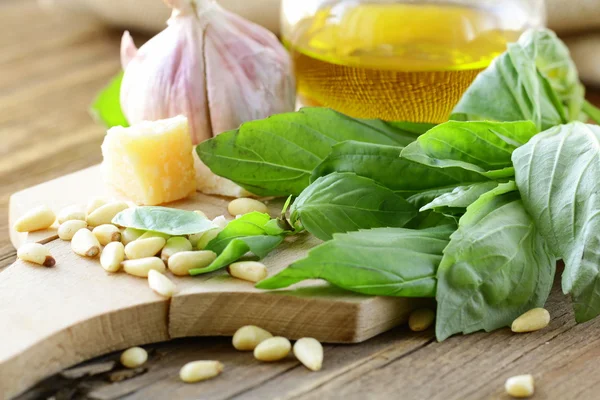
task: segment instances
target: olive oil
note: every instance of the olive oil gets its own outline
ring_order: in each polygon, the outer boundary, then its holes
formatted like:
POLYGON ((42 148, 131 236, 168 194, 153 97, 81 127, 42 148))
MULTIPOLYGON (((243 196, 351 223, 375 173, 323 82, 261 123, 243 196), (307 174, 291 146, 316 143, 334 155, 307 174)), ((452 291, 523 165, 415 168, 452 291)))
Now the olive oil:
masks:
POLYGON ((521 32, 501 28, 501 18, 493 10, 443 4, 366 4, 343 5, 322 9, 311 17, 298 22, 285 38, 292 54, 300 102, 304 105, 316 105, 330 107, 355 117, 424 122, 440 122, 445 121, 461 96, 477 75, 498 55, 506 49, 506 44, 517 39, 521 32))

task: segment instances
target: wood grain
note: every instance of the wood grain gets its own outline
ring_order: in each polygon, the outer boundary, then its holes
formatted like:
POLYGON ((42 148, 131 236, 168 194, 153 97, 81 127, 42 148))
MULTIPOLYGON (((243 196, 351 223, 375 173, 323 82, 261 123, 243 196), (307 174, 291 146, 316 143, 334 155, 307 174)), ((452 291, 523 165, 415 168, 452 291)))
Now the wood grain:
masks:
MULTIPOLYGON (((491 334, 483 333, 453 338, 441 343, 434 342, 431 331, 415 335, 401 326, 359 345, 326 345, 324 369, 316 373, 310 372, 291 358, 282 363, 266 364, 255 361, 250 354, 234 351, 228 338, 192 338, 145 346, 151 353, 148 365, 134 376, 114 384, 111 379, 122 377, 123 370, 116 362, 110 371, 70 379, 58 373, 22 395, 19 399, 45 399, 53 396, 57 399, 196 399, 200 398, 275 399, 339 398, 356 399, 400 398, 405 399, 441 398, 448 399, 508 399, 502 392, 505 377, 522 373, 532 373, 536 379, 536 399, 597 399, 600 392, 597 368, 600 351, 600 331, 599 320, 575 326, 568 302, 556 287, 547 304, 553 318, 550 327, 537 333, 516 335, 504 330, 491 334), (178 382, 178 370, 186 361, 210 358, 224 360, 226 367, 224 374, 215 380, 196 385, 188 385, 178 382)), ((8 235, 8 200, 11 193, 48 180, 98 163, 101 158, 98 149, 105 131, 90 119, 86 109, 95 93, 119 67, 118 53, 120 33, 105 29, 99 22, 87 17, 49 14, 40 11, 33 0, 0 0, 0 165, 0 269, 15 261, 15 252, 8 235)), ((106 370, 107 361, 117 361, 119 353, 113 353, 84 364, 100 366, 99 371, 106 370)), ((600 93, 591 91, 587 98, 600 105, 600 93)), ((35 372, 36 364, 27 364, 27 368, 35 372)))

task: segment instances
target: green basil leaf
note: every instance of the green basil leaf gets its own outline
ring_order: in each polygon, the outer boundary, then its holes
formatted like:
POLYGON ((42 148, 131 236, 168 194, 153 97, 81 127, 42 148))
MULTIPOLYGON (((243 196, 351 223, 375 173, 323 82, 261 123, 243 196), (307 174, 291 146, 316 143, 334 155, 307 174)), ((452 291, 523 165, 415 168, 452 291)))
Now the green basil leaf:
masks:
POLYGON ((452 160, 460 162, 465 162, 467 166, 476 165, 481 172, 499 170, 512 167, 511 156, 513 151, 520 146, 528 142, 539 131, 531 121, 503 122, 474 121, 468 122, 448 121, 433 128, 418 138, 418 144, 429 157, 440 160, 452 160))
POLYGON ((529 309, 543 306, 551 289, 555 270, 555 260, 531 218, 525 210, 514 183, 510 182, 482 195, 479 199, 469 206, 460 221, 458 230, 452 234, 437 273, 438 284, 436 297, 438 305, 436 323, 436 337, 441 341, 456 333, 471 333, 482 329, 489 331, 512 324, 514 319, 529 309))
POLYGON ((403 228, 410 229, 414 229, 419 230, 436 227, 445 226, 453 227, 453 231, 457 228, 458 219, 455 215, 444 215, 446 214, 436 212, 432 210, 428 210, 423 212, 419 212, 417 216, 407 223, 403 228))
POLYGON ((193 276, 208 273, 225 267, 238 260, 250 252, 259 258, 263 258, 269 253, 281 244, 284 239, 284 236, 273 236, 261 235, 257 236, 237 237, 230 240, 222 251, 212 263, 206 267, 202 268, 193 269, 188 272, 193 276))
POLYGON ((411 297, 434 297, 436 282, 435 276, 437 268, 442 257, 442 251, 446 246, 453 228, 449 227, 439 227, 423 230, 413 230, 398 228, 379 228, 334 235, 333 239, 311 250, 307 257, 294 263, 274 276, 260 282, 256 287, 262 289, 274 289, 286 287, 306 279, 323 279, 338 287, 357 292, 372 295, 411 297))
MULTIPOLYGON (((563 94, 560 98, 550 81, 553 77, 544 75, 538 68, 537 64, 543 67, 543 60, 553 59, 555 54, 547 54, 563 44, 554 36, 553 40, 545 42, 543 46, 536 47, 537 43, 553 35, 550 31, 544 30, 525 33, 517 43, 509 44, 506 52, 496 58, 487 69, 480 73, 464 94, 454 110, 451 118, 461 120, 474 120, 483 119, 501 121, 517 121, 528 120, 534 122, 538 129, 542 130, 568 121, 562 102, 567 95, 563 94), (544 53, 535 50, 543 49, 544 53)), ((550 68, 541 68, 548 73, 550 68)))
POLYGON ((297 112, 274 115, 266 119, 244 123, 239 129, 223 133, 197 146, 196 151, 204 163, 216 174, 230 179, 255 194, 280 196, 293 194, 298 195, 308 186, 312 171, 329 153, 333 145, 342 141, 351 140, 388 145, 404 145, 415 140, 419 133, 429 128, 431 124, 387 123, 382 121, 353 119, 342 114, 326 108, 305 108, 297 112))
POLYGON ((336 172, 349 172, 371 179, 404 196, 409 196, 426 190, 444 188, 451 190, 464 182, 481 181, 488 179, 478 173, 469 171, 459 168, 451 168, 445 169, 429 166, 408 160, 400 157, 401 147, 358 142, 354 141, 346 141, 333 146, 330 154, 315 169, 312 174, 311 181, 314 182, 317 178, 336 172))
POLYGON ((165 207, 153 206, 141 206, 123 210, 113 218, 112 223, 119 226, 163 233, 174 236, 194 234, 204 232, 214 228, 214 224, 206 218, 194 212, 165 207))
POLYGON ((600 231, 600 198, 598 194, 598 183, 600 176, 600 127, 576 122, 567 125, 555 127, 537 135, 526 145, 516 150, 513 155, 513 160, 516 170, 516 181, 522 196, 526 209, 530 213, 554 254, 565 261, 565 269, 562 276, 562 288, 565 293, 571 293, 576 320, 582 323, 600 314, 600 239, 598 235, 600 231))
POLYGON ((459 186, 450 192, 443 194, 419 209, 420 213, 427 210, 433 210, 447 208, 466 208, 475 201, 483 194, 493 189, 498 186, 497 182, 492 181, 477 183, 467 186, 459 186))
POLYGON ((95 120, 103 124, 108 128, 115 126, 121 126, 126 127, 130 125, 122 111, 120 103, 120 89, 123 76, 123 71, 120 71, 109 83, 109 84, 100 91, 90 107, 90 112, 95 120))
POLYGON ((333 173, 324 177, 319 178, 300 194, 292 206, 291 211, 291 222, 293 226, 298 219, 306 230, 323 240, 329 240, 334 233, 353 231, 378 227, 401 227, 414 217, 417 213, 416 209, 403 198, 389 189, 372 180, 349 173, 333 173))
POLYGON ((268 235, 267 231, 265 227, 271 219, 269 215, 265 213, 256 212, 252 212, 243 215, 235 220, 229 222, 223 230, 213 239, 206 245, 205 249, 213 251, 218 254, 224 251, 230 241, 237 238, 241 238, 251 236, 268 235))

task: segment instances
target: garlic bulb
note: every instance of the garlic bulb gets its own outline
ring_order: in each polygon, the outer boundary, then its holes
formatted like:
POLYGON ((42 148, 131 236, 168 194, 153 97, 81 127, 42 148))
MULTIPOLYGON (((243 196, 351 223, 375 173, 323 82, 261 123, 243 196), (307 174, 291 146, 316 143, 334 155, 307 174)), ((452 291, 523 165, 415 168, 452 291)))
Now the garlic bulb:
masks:
MULTIPOLYGON (((192 142, 196 144, 226 130, 235 129, 243 122, 263 118, 281 112, 293 111, 295 103, 295 93, 289 55, 274 35, 265 29, 223 9, 213 0, 164 0, 174 11, 167 22, 169 26, 137 50, 129 33, 124 33, 121 45, 121 60, 124 72, 120 96, 121 107, 131 125, 146 120, 159 120, 182 114, 188 117, 192 142)), ((198 188, 206 192, 235 196, 248 194, 229 181, 215 176, 197 158, 198 188)))

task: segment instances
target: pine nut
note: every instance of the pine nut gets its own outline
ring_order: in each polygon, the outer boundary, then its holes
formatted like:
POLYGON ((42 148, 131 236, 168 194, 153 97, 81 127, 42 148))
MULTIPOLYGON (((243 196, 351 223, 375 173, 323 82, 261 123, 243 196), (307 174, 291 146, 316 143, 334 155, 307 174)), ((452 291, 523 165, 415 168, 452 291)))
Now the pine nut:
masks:
POLYGON ((100 261, 101 265, 106 271, 111 272, 116 272, 119 270, 124 259, 124 247, 122 243, 118 242, 110 242, 103 249, 100 257, 100 261))
POLYGON ((145 363, 148 358, 148 354, 146 350, 140 347, 133 347, 126 350, 121 354, 120 359, 121 364, 127 368, 133 369, 139 367, 145 363))
POLYGON ((131 242, 138 239, 140 236, 144 234, 144 231, 133 228, 125 228, 121 233, 122 238, 122 242, 125 246, 126 245, 131 242))
POLYGON ((222 215, 215 217, 212 221, 212 222, 216 227, 223 229, 227 226, 229 222, 225 217, 226 216, 222 215))
POLYGON ((86 209, 87 216, 88 215, 94 212, 95 210, 104 205, 107 204, 107 200, 97 197, 96 197, 89 199, 86 209))
POLYGON ((153 238, 157 237, 162 238, 166 241, 167 240, 170 238, 170 235, 165 234, 160 232, 147 231, 143 233, 138 239, 142 239, 153 238))
POLYGON ((168 261, 168 268, 174 275, 181 276, 185 276, 189 275, 189 269, 202 268, 207 266, 215 260, 217 256, 213 251, 184 251, 173 254, 168 261))
POLYGON ((550 319, 550 314, 546 309, 542 308, 535 308, 526 312, 513 321, 511 328, 513 332, 519 333, 536 331, 544 328, 549 325, 550 319))
POLYGON ((87 228, 87 222, 80 220, 69 220, 59 225, 58 231, 58 235, 60 239, 66 241, 70 241, 78 230, 87 228))
POLYGON ((271 333, 259 327, 252 325, 248 325, 240 328, 236 331, 232 339, 232 341, 234 348, 240 351, 250 351, 255 349, 258 344, 267 339, 268 339, 274 336, 271 333))
POLYGON ((166 243, 166 240, 160 237, 150 237, 143 239, 139 239, 129 243, 125 247, 125 253, 128 259, 136 259, 150 257, 154 256, 159 253, 166 243))
POLYGON ((409 318, 408 323, 410 330, 417 332, 423 331, 429 328, 433 323, 435 318, 435 314, 433 310, 424 308, 415 310, 410 314, 409 318))
POLYGON ((204 212, 200 210, 194 210, 194 214, 195 213, 203 217, 204 218, 208 219, 208 218, 204 212))
POLYGON ((161 255, 161 259, 167 264, 169 257, 176 253, 184 251, 192 251, 192 246, 189 240, 183 237, 173 237, 168 239, 165 245, 162 250, 161 255))
POLYGON ((97 238, 101 245, 106 245, 111 242, 117 241, 120 242, 121 240, 121 233, 119 229, 115 225, 109 224, 104 224, 95 227, 92 232, 97 238))
POLYGON ((195 361, 185 364, 180 371, 180 379, 184 382, 189 383, 193 383, 209 379, 217 376, 223 371, 224 367, 222 363, 218 361, 195 361))
POLYGON ((86 214, 83 210, 83 207, 79 205, 70 205, 60 210, 57 216, 58 224, 62 224, 67 221, 73 220, 77 220, 86 221, 86 214))
POLYGON ((21 260, 45 266, 46 267, 51 267, 55 265, 55 260, 52 256, 49 251, 45 246, 38 243, 27 243, 18 248, 17 257, 21 260))
POLYGON ((93 226, 97 226, 105 224, 110 224, 115 216, 120 212, 130 207, 126 202, 113 202, 101 206, 96 209, 91 213, 87 217, 88 225, 93 226))
POLYGON ((257 360, 264 361, 277 361, 282 359, 286 357, 289 353, 291 349, 291 344, 289 340, 283 337, 277 336, 265 340, 258 344, 254 350, 254 356, 257 360))
POLYGON ((320 342, 313 338, 301 338, 293 345, 293 352, 297 359, 310 370, 317 371, 321 369, 323 360, 323 348, 320 342))
POLYGON ((100 244, 92 232, 87 229, 79 229, 74 235, 71 241, 71 246, 73 251, 77 254, 83 256, 90 257, 94 257, 98 255, 100 251, 100 244))
POLYGON ((252 282, 257 282, 267 277, 268 272, 266 266, 260 262, 248 261, 242 261, 233 263, 227 267, 227 272, 233 277, 244 280, 252 282))
POLYGON ((214 228, 199 234, 190 235, 189 238, 190 241, 196 249, 201 250, 205 248, 208 243, 216 237, 222 230, 222 228, 214 228))
POLYGON ((257 200, 249 198, 239 198, 231 201, 228 206, 228 211, 232 216, 236 216, 245 214, 256 211, 263 213, 268 213, 268 209, 265 204, 257 200))
POLYGON ((49 227, 54 223, 56 218, 54 212, 46 206, 39 206, 31 210, 19 218, 15 223, 13 227, 17 232, 28 232, 50 228, 49 227))
POLYGON ((533 376, 528 374, 529 375, 524 375, 514 376, 507 379, 505 385, 505 389, 507 394, 513 397, 518 398, 526 398, 532 396, 534 393, 534 381, 533 376))
POLYGON ((163 274, 155 270, 149 270, 148 273, 148 279, 149 287, 158 294, 165 297, 169 298, 173 296, 176 291, 176 285, 167 277, 163 274))
POLYGON ((162 273, 166 271, 165 265, 161 259, 157 257, 146 257, 148 258, 143 258, 123 261, 121 264, 125 272, 131 275, 140 277, 147 278, 150 270, 155 270, 162 273))

